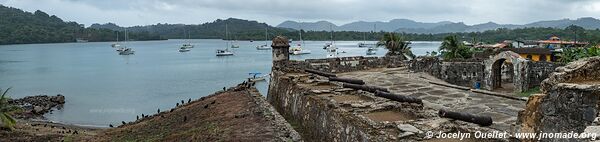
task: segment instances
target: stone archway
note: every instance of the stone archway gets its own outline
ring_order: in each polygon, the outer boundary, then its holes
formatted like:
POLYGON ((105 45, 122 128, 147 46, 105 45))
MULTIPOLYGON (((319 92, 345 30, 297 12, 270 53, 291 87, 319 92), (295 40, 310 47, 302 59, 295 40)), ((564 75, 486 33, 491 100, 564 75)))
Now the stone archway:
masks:
POLYGON ((514 71, 508 74, 513 75, 511 80, 514 87, 513 92, 520 92, 527 89, 526 86, 523 86, 525 80, 526 74, 525 63, 526 65, 527 60, 516 53, 511 51, 504 51, 484 61, 485 67, 485 85, 488 90, 492 90, 502 88, 502 73, 503 75, 502 69, 503 65, 506 67, 512 67, 512 69, 506 69, 514 71), (505 63, 511 63, 506 65, 505 63))

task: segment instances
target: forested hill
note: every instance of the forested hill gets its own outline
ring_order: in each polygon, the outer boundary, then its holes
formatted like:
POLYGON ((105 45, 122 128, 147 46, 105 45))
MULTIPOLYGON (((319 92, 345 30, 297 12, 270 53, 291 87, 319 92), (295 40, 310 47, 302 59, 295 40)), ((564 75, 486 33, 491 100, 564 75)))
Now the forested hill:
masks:
MULTIPOLYGON (((54 43, 65 42, 75 42, 77 38, 92 41, 115 41, 118 33, 119 35, 119 40, 124 40, 124 28, 112 23, 106 24, 95 24, 87 28, 75 22, 67 22, 62 20, 56 16, 51 16, 41 11, 27 12, 14 8, 7 7, 0 5, 0 44, 54 43)), ((128 27, 129 35, 129 40, 145 40, 178 39, 190 37, 194 39, 225 39, 225 25, 229 30, 229 39, 238 40, 265 40, 265 29, 268 29, 269 40, 275 36, 280 35, 286 36, 295 40, 299 39, 299 31, 291 29, 273 27, 261 22, 231 18, 223 20, 219 19, 214 21, 201 24, 190 25, 178 24, 157 24, 153 25, 128 27)), ((546 39, 554 35, 561 37, 562 39, 571 40, 576 38, 580 41, 600 42, 600 29, 586 29, 582 27, 573 25, 566 28, 527 28, 513 29, 503 28, 481 32, 444 33, 434 34, 419 34, 397 33, 403 35, 407 40, 424 41, 441 41, 445 36, 452 35, 457 35, 464 40, 471 41, 480 41, 492 43, 507 40, 535 40, 546 39)), ((366 32, 338 31, 333 34, 335 40, 379 40, 384 32, 366 32)), ((327 31, 303 31, 303 40, 331 40, 331 33, 327 31)))
MULTIPOLYGON (((76 39, 83 39, 91 41, 109 41, 116 40, 116 32, 105 29, 99 30, 97 29, 85 28, 81 25, 75 22, 66 22, 56 16, 48 14, 39 10, 32 13, 15 8, 0 5, 0 44, 16 44, 39 43, 49 43, 72 42, 76 41, 76 39)), ((146 32, 139 32, 137 33, 131 33, 129 38, 140 40, 152 40, 159 39, 159 35, 153 35, 146 32)))
MULTIPOLYGON (((256 40, 260 39, 260 40, 264 39, 265 29, 268 29, 269 37, 289 32, 291 31, 285 29, 272 27, 264 23, 260 23, 256 21, 244 20, 242 19, 230 18, 225 20, 219 19, 215 21, 201 24, 190 25, 178 24, 160 24, 141 26, 128 27, 127 30, 137 32, 148 32, 161 35, 161 37, 169 39, 181 39, 185 38, 202 39, 225 39, 226 26, 227 24, 230 39, 245 40, 255 39, 256 40)), ((120 27, 112 23, 105 24, 94 24, 89 28, 99 29, 124 30, 124 27, 120 27)))

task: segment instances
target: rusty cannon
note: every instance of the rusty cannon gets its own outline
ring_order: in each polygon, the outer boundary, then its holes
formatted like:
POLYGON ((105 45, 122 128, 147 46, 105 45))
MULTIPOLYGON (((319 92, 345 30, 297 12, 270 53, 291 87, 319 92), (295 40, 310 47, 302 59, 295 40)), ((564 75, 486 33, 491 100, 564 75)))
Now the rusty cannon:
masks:
POLYGON ((343 78, 333 77, 329 77, 329 81, 334 81, 348 83, 362 85, 363 85, 366 83, 362 80, 357 79, 343 78))
POLYGON ((473 123, 478 124, 482 126, 489 126, 493 124, 492 118, 489 116, 483 116, 470 114, 468 113, 454 112, 441 109, 440 111, 439 109, 438 115, 441 117, 449 118, 459 120, 473 123))
POLYGON ((410 103, 423 104, 422 100, 414 97, 401 95, 389 93, 388 92, 376 91, 375 96, 381 97, 392 100, 399 102, 405 102, 410 103))
POLYGON ((386 92, 390 92, 385 88, 374 86, 363 85, 359 85, 348 83, 344 83, 343 82, 342 87, 346 88, 350 88, 354 89, 361 90, 369 92, 374 93, 377 91, 386 92))
POLYGON ((305 69, 304 71, 310 73, 316 74, 321 76, 330 77, 337 77, 335 74, 321 71, 309 69, 305 69))

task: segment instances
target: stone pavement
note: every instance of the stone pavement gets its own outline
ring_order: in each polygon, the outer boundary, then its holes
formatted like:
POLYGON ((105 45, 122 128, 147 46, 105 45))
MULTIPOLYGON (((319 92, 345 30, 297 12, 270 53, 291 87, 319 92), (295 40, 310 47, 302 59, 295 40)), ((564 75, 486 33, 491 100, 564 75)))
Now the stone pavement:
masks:
POLYGON ((430 81, 446 83, 424 74, 410 72, 405 68, 383 68, 377 69, 344 73, 337 74, 340 77, 347 78, 362 79, 369 85, 384 87, 389 89, 392 93, 401 94, 417 97, 423 99, 425 109, 432 109, 436 110, 443 109, 460 112, 466 112, 474 114, 491 116, 494 122, 489 128, 503 131, 514 132, 516 125, 518 111, 524 108, 526 102, 524 101, 511 99, 478 93, 452 88, 427 83, 430 81))

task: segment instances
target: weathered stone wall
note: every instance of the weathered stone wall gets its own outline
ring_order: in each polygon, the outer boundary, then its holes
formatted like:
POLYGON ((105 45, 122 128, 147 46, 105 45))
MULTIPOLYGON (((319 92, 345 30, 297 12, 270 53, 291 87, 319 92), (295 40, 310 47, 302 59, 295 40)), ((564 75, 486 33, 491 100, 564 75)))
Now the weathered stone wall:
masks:
POLYGON ((540 86, 540 84, 543 80, 547 79, 550 74, 555 71, 556 68, 563 65, 564 64, 549 62, 528 62, 526 67, 527 73, 526 83, 527 87, 525 88, 532 88, 540 86))
MULTIPOLYGON (((545 80, 541 83, 541 87, 543 94, 533 95, 530 98, 524 111, 519 112, 519 124, 522 132, 566 133, 571 132, 582 133, 587 126, 591 125, 598 113, 600 96, 600 68, 600 58, 590 58, 571 63, 566 66, 557 68, 555 72, 551 74, 549 78, 545 80)), ((542 139, 542 141, 588 141, 584 139, 542 139)))
POLYGON ((325 59, 307 59, 304 61, 287 61, 284 65, 274 68, 287 72, 297 72, 302 71, 305 69, 311 69, 335 73, 355 71, 361 70, 365 70, 373 68, 392 67, 399 67, 404 65, 404 61, 397 57, 369 57, 358 56, 354 57, 329 58, 325 59))
POLYGON ((480 60, 476 59, 470 60, 458 60, 442 61, 436 58, 421 58, 411 61, 409 67, 412 71, 419 72, 425 72, 433 76, 452 84, 468 87, 474 87, 475 82, 479 82, 482 89, 493 90, 500 87, 502 83, 512 83, 515 88, 515 92, 522 92, 539 85, 555 68, 561 66, 561 64, 546 62, 533 62, 522 58, 517 54, 510 51, 502 52, 486 60, 480 60))
MULTIPOLYGON (((375 110, 399 110, 407 113, 420 112, 414 109, 421 109, 423 106, 404 104, 389 101, 385 99, 356 94, 350 95, 345 91, 352 91, 352 89, 344 89, 337 87, 337 85, 326 82, 315 82, 317 77, 304 74, 285 73, 278 71, 274 71, 270 82, 268 100, 289 122, 296 126, 297 130, 303 135, 303 139, 310 141, 394 141, 402 137, 413 136, 421 131, 411 126, 404 124, 388 123, 384 124, 374 122, 360 114, 375 110), (344 108, 332 98, 336 96, 355 96, 364 98, 364 101, 360 101, 355 104, 348 104, 344 108)), ((418 117, 418 114, 413 114, 418 117)))
POLYGON ((411 62, 409 68, 414 71, 419 72, 426 72, 431 75, 452 84, 468 87, 473 87, 474 83, 483 81, 485 76, 484 71, 484 65, 480 62, 461 61, 451 62, 443 62, 435 58, 422 58, 424 59, 415 60, 411 62))

